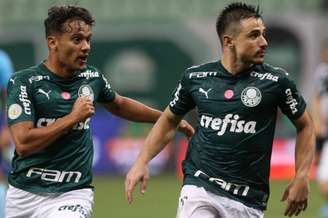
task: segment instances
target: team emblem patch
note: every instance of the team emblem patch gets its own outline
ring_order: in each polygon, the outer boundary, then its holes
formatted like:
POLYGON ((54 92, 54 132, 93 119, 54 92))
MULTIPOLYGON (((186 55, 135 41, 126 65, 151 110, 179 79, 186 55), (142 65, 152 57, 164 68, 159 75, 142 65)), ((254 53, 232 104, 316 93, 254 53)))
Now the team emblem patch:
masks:
POLYGON ((9 106, 8 111, 8 117, 12 120, 17 119, 22 113, 22 107, 18 104, 13 104, 9 106))
POLYGON ((258 88, 254 87, 247 87, 242 91, 241 96, 241 100, 244 105, 248 107, 254 107, 258 105, 261 101, 262 96, 260 90, 258 88))
POLYGON ((92 89, 89 85, 83 85, 79 88, 78 92, 78 96, 81 97, 87 96, 90 97, 90 98, 93 102, 94 98, 94 93, 92 89))

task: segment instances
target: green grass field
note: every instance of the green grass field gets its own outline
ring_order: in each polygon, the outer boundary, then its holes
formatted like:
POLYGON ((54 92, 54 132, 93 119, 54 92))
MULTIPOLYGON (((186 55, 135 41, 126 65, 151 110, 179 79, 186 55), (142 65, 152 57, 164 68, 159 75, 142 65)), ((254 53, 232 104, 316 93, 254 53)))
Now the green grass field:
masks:
MULTIPOLYGON (((125 199, 124 192, 124 178, 120 177, 95 177, 94 184, 96 188, 94 212, 93 217, 96 218, 174 218, 176 213, 177 203, 181 182, 171 175, 163 175, 150 178, 146 195, 142 196, 139 193, 139 186, 135 193, 135 198, 133 204, 129 205, 125 199)), ((288 182, 286 181, 272 181, 271 184, 271 197, 270 197, 268 209, 265 214, 265 218, 275 218, 284 217, 283 212, 285 207, 285 203, 280 202, 281 195, 288 182)), ((323 198, 320 194, 315 182, 311 182, 311 192, 308 210, 298 216, 301 218, 319 218, 319 209, 323 202, 323 198)))

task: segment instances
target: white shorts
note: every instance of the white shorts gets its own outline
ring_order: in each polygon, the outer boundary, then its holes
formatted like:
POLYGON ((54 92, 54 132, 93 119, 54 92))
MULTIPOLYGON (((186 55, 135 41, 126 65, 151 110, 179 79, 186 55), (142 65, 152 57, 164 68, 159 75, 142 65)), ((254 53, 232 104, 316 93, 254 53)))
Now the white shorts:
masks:
POLYGON ((322 149, 319 164, 317 170, 317 179, 319 183, 324 182, 328 182, 328 148, 328 141, 325 141, 325 142, 322 149))
POLYGON ((5 218, 91 218, 94 194, 91 189, 85 189, 75 190, 63 193, 40 193, 36 194, 32 193, 16 188, 10 185, 7 194, 6 199, 5 214, 5 218))
POLYGON ((212 193, 207 191, 203 188, 192 185, 184 185, 181 191, 179 200, 179 204, 176 218, 241 218, 263 218, 264 214, 263 211, 248 207, 241 203, 237 201, 218 195, 212 193))

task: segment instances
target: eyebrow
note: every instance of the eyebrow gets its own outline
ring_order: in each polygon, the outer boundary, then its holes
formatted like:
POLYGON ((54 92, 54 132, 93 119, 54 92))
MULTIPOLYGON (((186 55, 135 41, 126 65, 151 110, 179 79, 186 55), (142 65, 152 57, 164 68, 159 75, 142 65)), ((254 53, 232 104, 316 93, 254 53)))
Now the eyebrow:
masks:
POLYGON ((79 32, 72 34, 71 37, 78 36, 86 37, 87 38, 92 37, 92 33, 91 33, 87 35, 82 34, 81 32, 79 32))
POLYGON ((261 29, 259 28, 255 28, 257 29, 252 29, 251 31, 247 33, 247 35, 257 32, 266 32, 266 28, 261 29))

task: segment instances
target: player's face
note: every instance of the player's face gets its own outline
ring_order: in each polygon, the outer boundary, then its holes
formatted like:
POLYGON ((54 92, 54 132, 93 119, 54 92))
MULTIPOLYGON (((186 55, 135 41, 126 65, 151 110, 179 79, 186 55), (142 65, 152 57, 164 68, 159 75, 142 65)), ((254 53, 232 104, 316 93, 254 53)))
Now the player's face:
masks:
POLYGON ((56 44, 55 51, 58 63, 63 67, 69 70, 73 71, 80 70, 86 67, 87 61, 88 56, 91 48, 90 46, 92 34, 92 30, 90 25, 87 25, 84 21, 78 20, 67 21, 64 25, 64 32, 60 34, 56 35, 56 44))
POLYGON ((268 44, 265 38, 265 27, 262 19, 258 18, 250 18, 244 19, 240 22, 239 34, 234 37, 234 47, 237 59, 243 63, 250 64, 262 64, 264 60, 265 51, 268 45, 268 44))

